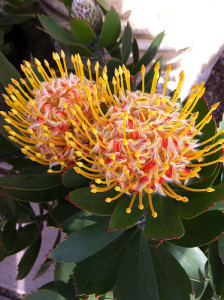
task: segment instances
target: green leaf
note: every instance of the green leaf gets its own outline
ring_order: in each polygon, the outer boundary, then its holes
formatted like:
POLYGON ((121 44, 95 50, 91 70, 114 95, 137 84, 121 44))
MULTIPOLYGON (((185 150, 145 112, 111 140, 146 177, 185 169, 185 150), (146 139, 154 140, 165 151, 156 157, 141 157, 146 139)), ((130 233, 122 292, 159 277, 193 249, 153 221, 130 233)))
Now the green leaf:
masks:
POLYGON ((118 59, 110 59, 107 64, 107 74, 109 83, 111 80, 112 82, 113 75, 114 77, 115 69, 117 69, 118 71, 120 65, 122 68, 122 63, 123 65, 122 61, 121 61, 118 59))
POLYGON ((222 200, 218 202, 208 208, 208 210, 224 210, 224 200, 222 200))
POLYGON ((75 205, 71 203, 67 200, 61 200, 59 204, 56 206, 54 208, 51 213, 52 216, 57 225, 61 224, 62 223, 67 219, 72 216, 80 210, 75 206, 75 205))
POLYGON ((105 10, 109 10, 110 9, 110 5, 107 0, 96 0, 97 3, 105 10))
POLYGON ((180 201, 176 202, 175 203, 176 209, 177 207, 178 215, 182 218, 189 219, 194 217, 198 215, 202 212, 206 210, 210 205, 223 199, 224 191, 224 184, 221 184, 214 187, 215 191, 211 193, 206 192, 194 193, 183 193, 188 197, 189 201, 186 203, 180 203, 180 201))
POLYGON ((208 280, 200 282, 196 281, 190 281, 192 282, 193 292, 194 290, 194 295, 191 295, 191 299, 194 300, 204 300, 211 299, 214 293, 208 280))
POLYGON ((17 221, 16 217, 13 217, 9 219, 5 225, 2 234, 2 245, 4 249, 8 252, 12 252, 16 247, 17 238, 16 221, 17 221))
POLYGON ((156 239, 160 240, 173 239, 181 237, 184 233, 184 228, 175 208, 174 202, 172 198, 167 197, 163 197, 157 194, 152 196, 152 199, 154 208, 157 213, 157 218, 153 218, 150 210, 148 213, 145 225, 144 236, 150 239, 156 239))
POLYGON ((94 224, 83 229, 67 237, 67 239, 59 244, 56 249, 53 250, 50 254, 51 258, 57 261, 67 262, 67 263, 80 261, 85 259, 94 254, 113 242, 116 239, 123 233, 122 231, 116 232, 107 232, 108 222, 107 224, 107 220, 105 223, 100 223, 94 224))
POLYGON ((149 250, 147 240, 142 236, 142 232, 140 229, 137 234, 127 247, 122 259, 118 275, 118 280, 117 284, 119 299, 138 300, 146 299, 151 300, 158 299, 158 292, 154 269, 151 257, 149 250))
POLYGON ((113 289, 116 284, 121 259, 127 245, 136 233, 136 228, 132 228, 132 229, 125 231, 120 237, 103 249, 94 255, 85 260, 80 262, 77 266, 74 272, 74 278, 78 295, 93 295, 95 292, 96 296, 102 295, 109 291, 113 289))
POLYGON ((78 300, 78 297, 76 297, 75 288, 72 277, 73 275, 73 271, 76 265, 75 263, 61 263, 57 262, 55 266, 54 277, 54 281, 55 287, 60 294, 67 300, 73 300, 77 299, 78 300))
POLYGON ((103 193, 97 193, 95 194, 91 193, 91 188, 89 187, 84 187, 71 192, 69 196, 70 201, 74 203, 80 208, 94 214, 101 215, 111 215, 114 209, 118 202, 121 198, 117 201, 117 200, 113 201, 110 203, 106 203, 105 200, 107 197, 111 197, 111 198, 117 195, 117 194, 118 193, 113 190, 103 193))
POLYGON ((116 11, 112 8, 107 14, 104 21, 101 33, 99 39, 98 47, 106 47, 111 45, 114 44, 119 36, 121 29, 121 23, 120 18, 116 11))
POLYGON ((16 247, 14 249, 12 253, 10 253, 10 255, 14 254, 24 249, 30 245, 31 245, 34 240, 36 237, 39 231, 37 224, 33 223, 32 223, 25 226, 19 228, 19 229, 17 232, 17 239, 16 244, 14 240, 14 242, 16 247))
POLYGON ((124 195, 121 200, 120 200, 113 213, 110 223, 109 229, 112 230, 120 229, 129 227, 136 224, 140 219, 148 207, 148 200, 147 196, 143 197, 143 201, 144 209, 142 210, 141 211, 138 207, 138 202, 139 201, 135 200, 130 214, 126 214, 126 209, 129 205, 131 200, 131 197, 127 195, 124 195))
POLYGON ((20 75, 18 71, 16 69, 7 59, 2 53, 0 50, 0 66, 1 64, 0 73, 0 81, 4 87, 11 83, 11 78, 18 80, 19 80, 21 76, 20 75))
POLYGON ((85 21, 78 18, 74 18, 71 22, 71 29, 74 36, 77 41, 81 43, 85 44, 89 42, 93 41, 97 38, 96 37, 92 29, 85 21))
POLYGON ((130 25, 128 21, 124 31, 122 39, 122 60, 124 64, 126 63, 128 59, 132 49, 132 30, 130 25))
POLYGON ((32 268, 34 264, 39 253, 40 248, 41 244, 41 234, 39 234, 37 238, 34 240, 30 246, 26 251, 22 257, 18 265, 18 269, 17 280, 20 280, 26 277, 32 268))
POLYGON ((59 186, 61 183, 61 176, 58 174, 50 174, 46 172, 41 173, 43 174, 29 175, 21 175, 9 176, 1 177, 0 180, 0 185, 6 188, 12 189, 23 190, 41 190, 48 189, 59 186))
POLYGON ((65 300, 65 298, 60 295, 60 294, 55 291, 46 289, 39 289, 38 291, 30 293, 30 294, 25 295, 24 300, 57 300, 65 300))
MULTIPOLYGON (((9 164, 12 165, 14 170, 22 170, 27 167, 34 166, 38 166, 38 163, 35 162, 27 158, 17 157, 8 157, 4 160, 9 164)), ((17 149, 16 149, 17 151, 19 150, 17 149)))
POLYGON ((69 193, 70 189, 66 188, 62 185, 59 185, 53 188, 41 190, 26 190, 10 189, 6 189, 6 188, 2 190, 2 193, 7 196, 10 197, 24 201, 31 202, 36 202, 38 203, 47 202, 58 199, 62 197, 67 195, 69 193))
POLYGON ((60 226, 63 231, 69 235, 73 233, 77 232, 86 227, 92 225, 96 223, 96 221, 89 219, 88 220, 88 216, 92 216, 86 212, 80 212, 76 214, 76 215, 69 218, 63 223, 60 226))
POLYGON ((144 63, 145 67, 151 62, 158 50, 163 38, 164 34, 164 32, 160 32, 162 33, 158 34, 151 44, 150 46, 146 51, 142 57, 135 65, 132 69, 131 72, 131 74, 135 75, 138 71, 140 71, 142 65, 143 65, 144 63))
POLYGON ((71 168, 67 171, 66 171, 62 177, 62 181, 64 186, 71 188, 76 188, 81 187, 88 184, 89 180, 80 174, 76 173, 73 168, 71 168))
POLYGON ((167 249, 172 255, 180 264, 188 275, 190 279, 195 281, 199 281, 199 282, 203 280, 207 277, 206 275, 205 266, 207 259, 205 255, 200 249, 201 248, 186 248, 180 247, 171 243, 166 243, 166 247, 167 249))
POLYGON ((208 273, 212 288, 213 288, 214 292, 216 292, 218 296, 224 297, 224 267, 219 257, 218 246, 217 240, 216 242, 214 242, 209 245, 208 260, 208 273))
MULTIPOLYGON (((52 259, 46 258, 44 262, 42 263, 35 276, 33 279, 34 280, 40 277, 46 273, 50 267, 54 262, 52 259)), ((60 241, 61 235, 61 233, 59 229, 58 232, 56 239, 52 248, 55 248, 60 241)))
POLYGON ((1 12, 0 27, 1 27, 13 25, 18 24, 24 22, 29 18, 31 18, 35 17, 35 15, 30 13, 25 14, 20 13, 20 14, 13 13, 3 14, 1 12))
POLYGON ((159 294, 159 299, 170 300, 178 299, 185 300, 190 300, 190 293, 192 293, 192 289, 190 280, 182 267, 163 245, 162 245, 155 249, 150 248, 151 253, 158 286, 159 294))
POLYGON ((218 250, 220 258, 221 258, 222 264, 224 264, 224 236, 222 235, 221 235, 218 240, 218 250))
POLYGON ((35 217, 32 209, 29 204, 30 203, 22 203, 6 196, 1 194, 0 197, 0 213, 1 217, 4 217, 8 219, 12 217, 13 216, 17 216, 19 220, 20 219, 27 219, 35 217))
POLYGON ((56 292, 55 285, 54 286, 54 281, 50 281, 52 282, 49 282, 40 287, 39 289, 44 289, 51 290, 56 292))
POLYGON ((121 60, 121 52, 120 45, 120 41, 116 42, 112 45, 107 47, 107 50, 112 58, 121 60))
POLYGON ((134 37, 132 45, 133 61, 134 65, 137 64, 137 63, 139 59, 139 49, 138 44, 136 39, 134 37))
POLYGON ((224 230, 224 214, 220 211, 208 211, 192 219, 188 220, 182 220, 185 230, 185 234, 180 240, 172 241, 173 243, 183 247, 196 247, 204 245, 209 243, 218 237, 224 230))
POLYGON ((94 55, 86 46, 79 44, 71 44, 73 45, 68 45, 67 48, 70 52, 72 54, 80 54, 81 56, 88 57, 93 57, 94 55))
POLYGON ((47 33, 56 40, 62 43, 67 45, 76 43, 76 40, 61 26, 55 21, 51 18, 47 16, 43 15, 38 15, 40 22, 45 30, 46 34, 47 33))

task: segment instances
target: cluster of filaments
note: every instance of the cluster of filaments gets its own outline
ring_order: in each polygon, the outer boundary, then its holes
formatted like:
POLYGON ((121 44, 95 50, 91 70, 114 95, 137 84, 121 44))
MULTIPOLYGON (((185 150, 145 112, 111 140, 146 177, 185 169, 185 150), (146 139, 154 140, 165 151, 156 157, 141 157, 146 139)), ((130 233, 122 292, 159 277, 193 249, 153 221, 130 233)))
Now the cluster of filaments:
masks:
POLYGON ((203 164, 203 158, 221 150, 223 146, 224 140, 220 139, 211 145, 207 145, 220 135, 223 130, 207 140, 200 143, 198 139, 202 129, 212 118, 211 113, 219 104, 213 105, 211 109, 201 121, 197 122, 198 112, 193 113, 195 106, 204 93, 203 84, 193 87, 190 95, 183 107, 179 104, 178 99, 184 79, 185 74, 181 73, 176 91, 171 99, 165 96, 166 87, 170 70, 169 65, 162 95, 156 94, 156 88, 159 72, 159 63, 155 67, 155 71, 150 94, 144 93, 144 82, 145 68, 142 66, 142 92, 131 92, 130 73, 124 66, 115 69, 115 75, 112 80, 113 90, 112 92, 108 80, 106 66, 103 70, 101 77, 99 73, 99 62, 95 66, 95 81, 92 80, 90 60, 87 61, 87 70, 89 74, 89 79, 85 79, 83 65, 79 55, 72 56, 71 59, 74 66, 75 74, 68 74, 63 50, 60 57, 57 53, 52 53, 60 74, 59 78, 45 59, 44 63, 46 68, 35 58, 38 73, 43 77, 41 81, 28 62, 21 66, 27 80, 20 79, 21 83, 12 79, 13 85, 9 85, 6 89, 8 95, 4 95, 5 101, 11 108, 8 112, 0 112, 4 119, 10 125, 4 126, 11 140, 22 146, 21 151, 32 160, 44 165, 49 165, 49 172, 60 172, 74 165, 75 171, 92 180, 96 183, 91 185, 91 192, 105 192, 114 188, 118 193, 115 197, 104 199, 108 202, 114 201, 125 193, 130 195, 130 202, 125 212, 130 213, 136 197, 139 198, 139 209, 144 210, 143 197, 146 193, 153 218, 158 215, 154 210, 151 195, 156 192, 184 202, 189 201, 186 197, 176 194, 169 184, 173 184, 190 191, 213 191, 212 188, 194 190, 186 185, 190 179, 198 176, 201 167, 220 162, 223 158, 203 164))
POLYGON ((104 199, 109 203, 119 198, 125 193, 130 195, 130 202, 126 212, 130 213, 137 195, 139 199, 138 209, 143 210, 143 195, 147 194, 153 218, 157 216, 152 204, 152 194, 157 192, 162 195, 166 195, 179 201, 187 202, 188 198, 177 194, 169 184, 173 184, 189 191, 202 191, 213 192, 213 188, 199 189, 190 188, 185 185, 194 177, 199 177, 199 172, 202 167, 223 161, 223 158, 206 163, 202 162, 204 158, 223 149, 223 138, 210 145, 205 145, 214 140, 223 130, 201 144, 198 139, 204 126, 209 123, 212 117, 211 113, 217 108, 218 104, 213 105, 210 111, 200 122, 196 122, 199 113, 193 111, 198 101, 204 93, 203 83, 193 87, 190 95, 183 107, 179 104, 178 99, 184 79, 183 71, 180 75, 178 86, 172 98, 165 97, 166 86, 170 70, 168 66, 164 89, 161 95, 155 93, 159 69, 159 64, 157 64, 150 94, 144 93, 144 77, 145 67, 142 68, 142 92, 130 92, 130 75, 124 67, 116 71, 113 79, 114 93, 113 97, 107 81, 106 73, 102 73, 107 89, 108 95, 107 99, 108 109, 106 114, 97 118, 95 123, 91 127, 92 134, 97 138, 90 142, 92 150, 87 154, 76 152, 83 160, 91 164, 91 168, 82 162, 77 162, 76 172, 80 173, 90 179, 94 180, 96 184, 91 185, 91 193, 104 192, 114 188, 118 193, 115 197, 104 199), (126 92, 124 86, 128 87, 126 92))
MULTIPOLYGON (((53 53, 53 57, 57 64, 61 77, 57 77, 54 69, 50 68, 49 63, 44 60, 46 70, 36 58, 35 61, 39 73, 43 80, 39 79, 33 70, 29 62, 25 62, 25 65, 21 65, 22 70, 28 80, 21 79, 21 85, 18 81, 11 79, 14 85, 9 85, 6 89, 8 95, 3 95, 5 101, 11 108, 8 113, 2 111, 1 114, 10 126, 4 126, 8 133, 11 140, 22 146, 21 151, 30 157, 30 159, 44 165, 49 165, 48 173, 57 172, 61 172, 64 168, 71 167, 76 161, 76 150, 90 151, 89 144, 89 138, 87 126, 95 121, 92 110, 92 105, 96 106, 96 113, 98 113, 100 108, 101 102, 96 84, 92 80, 90 68, 90 63, 88 60, 89 80, 85 78, 84 74, 83 65, 79 55, 72 56, 72 60, 76 74, 68 74, 66 65, 64 52, 62 50, 61 59, 57 53, 53 53), (80 114, 86 122, 87 127, 80 120, 80 114), (79 113, 77 116, 76 104, 79 108, 79 113), (60 166, 59 168, 53 169, 53 166, 60 166)), ((96 71, 100 67, 96 64, 96 71)))

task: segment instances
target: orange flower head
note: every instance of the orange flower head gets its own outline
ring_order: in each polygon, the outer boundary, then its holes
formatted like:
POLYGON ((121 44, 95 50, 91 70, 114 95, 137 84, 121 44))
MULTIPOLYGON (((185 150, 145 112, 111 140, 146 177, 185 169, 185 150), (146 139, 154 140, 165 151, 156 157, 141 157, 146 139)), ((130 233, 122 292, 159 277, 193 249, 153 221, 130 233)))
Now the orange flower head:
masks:
MULTIPOLYGON (((35 61, 39 74, 35 73, 29 62, 25 62, 21 67, 27 79, 28 80, 21 79, 22 86, 16 80, 12 80, 15 86, 11 85, 6 89, 9 95, 3 95, 7 104, 12 108, 9 112, 1 112, 1 114, 9 125, 5 126, 11 140, 22 146, 21 151, 30 157, 30 159, 44 165, 49 165, 50 169, 47 172, 58 172, 74 164, 77 158, 75 151, 89 152, 89 143, 87 126, 81 124, 84 119, 88 126, 94 121, 90 98, 100 107, 97 88, 91 77, 90 62, 87 63, 89 72, 89 80, 85 78, 84 74, 83 65, 79 55, 72 56, 72 61, 75 70, 75 74, 68 72, 66 65, 64 52, 61 50, 61 59, 57 53, 53 53, 53 57, 59 69, 60 76, 56 76, 56 72, 51 68, 46 60, 44 61, 46 68, 45 70, 39 60, 35 59, 35 61), (61 165, 60 170, 53 170, 51 167, 61 165)), ((98 63, 95 68, 98 70, 98 63)))
MULTIPOLYGON (((137 194, 139 198, 139 210, 144 209, 142 198, 147 193, 153 218, 158 214, 154 211, 151 194, 156 193, 166 195, 179 201, 187 202, 188 198, 178 194, 170 186, 170 183, 187 190, 213 192, 212 188, 196 190, 187 186, 191 178, 198 177, 201 167, 223 161, 223 158, 207 163, 203 163, 203 158, 223 148, 223 139, 219 140, 216 145, 201 147, 219 135, 219 133, 205 142, 200 143, 199 137, 204 126, 209 123, 212 117, 211 112, 217 108, 218 104, 213 105, 210 111, 200 122, 196 122, 199 112, 192 112, 204 92, 203 82, 198 87, 194 86, 188 99, 183 106, 178 100, 180 92, 184 79, 184 73, 181 72, 177 88, 172 98, 165 96, 166 85, 170 70, 170 65, 168 69, 163 94, 157 94, 156 90, 159 68, 158 62, 155 67, 155 73, 150 94, 144 92, 144 79, 143 82, 142 91, 131 92, 130 87, 130 75, 125 67, 115 71, 114 86, 114 96, 108 88, 108 95, 107 99, 108 109, 104 116, 99 116, 91 127, 92 140, 95 136, 95 142, 91 151, 92 159, 91 169, 78 161, 76 171, 95 181, 91 186, 93 193, 106 191, 113 188, 119 193, 114 197, 105 199, 108 203, 117 199, 125 193, 131 196, 129 206, 125 212, 130 213, 137 194), (211 148, 219 144, 222 145, 211 152, 211 148), (104 183, 105 187, 95 185, 104 183)), ((104 82, 108 87, 106 73, 102 73, 104 82)), ((142 68, 143 77, 146 70, 142 68)))

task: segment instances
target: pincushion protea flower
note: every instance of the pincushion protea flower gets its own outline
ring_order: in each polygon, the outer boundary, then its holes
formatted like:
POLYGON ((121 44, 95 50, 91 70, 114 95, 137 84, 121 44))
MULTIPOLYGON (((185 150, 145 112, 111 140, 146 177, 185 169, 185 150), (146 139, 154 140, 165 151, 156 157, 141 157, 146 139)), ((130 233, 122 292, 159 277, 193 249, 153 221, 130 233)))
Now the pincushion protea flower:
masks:
POLYGON ((220 135, 223 130, 207 140, 200 142, 203 127, 211 121, 212 111, 216 109, 219 103, 215 104, 208 113, 201 121, 196 122, 200 112, 192 112, 205 91, 203 84, 193 86, 190 96, 184 104, 179 103, 178 99, 184 79, 184 73, 181 72, 177 88, 172 98, 165 96, 166 87, 170 71, 170 66, 168 66, 166 80, 162 94, 156 94, 156 88, 159 72, 159 62, 155 67, 155 71, 150 94, 144 93, 144 78, 145 68, 142 66, 142 91, 131 92, 129 71, 125 67, 115 70, 115 75, 113 79, 114 93, 113 97, 109 86, 106 71, 103 72, 103 80, 108 90, 107 104, 109 109, 106 114, 95 117, 95 123, 91 126, 92 140, 95 135, 95 141, 90 141, 92 148, 88 156, 78 151, 75 153, 93 166, 87 166, 82 162, 76 162, 75 171, 93 180, 98 184, 104 184, 104 187, 92 184, 91 193, 105 192, 113 188, 119 193, 114 197, 104 199, 108 203, 117 199, 125 193, 130 195, 130 203, 125 212, 130 213, 137 194, 139 199, 139 210, 144 209, 142 199, 144 194, 148 195, 149 204, 153 217, 158 217, 154 209, 151 194, 156 193, 173 198, 179 201, 187 202, 188 198, 176 193, 174 188, 169 185, 176 186, 185 190, 199 192, 203 191, 212 192, 214 188, 196 189, 187 186, 191 178, 198 177, 202 167, 221 162, 223 158, 208 162, 203 162, 203 158, 223 149, 224 138, 210 145, 205 146, 220 135), (125 84, 128 90, 124 89, 125 84))
MULTIPOLYGON (((26 62, 21 67, 27 79, 28 80, 21 79, 22 86, 15 80, 11 79, 15 86, 9 85, 6 89, 8 95, 3 95, 5 101, 11 108, 8 113, 2 111, 0 112, 9 126, 4 126, 8 133, 11 140, 22 146, 21 151, 30 157, 30 159, 44 165, 50 165, 49 173, 62 171, 60 170, 53 170, 52 167, 59 164, 62 170, 74 164, 75 158, 75 151, 90 151, 87 128, 82 122, 82 128, 80 125, 80 114, 88 126, 93 122, 92 103, 92 99, 100 107, 97 88, 92 80, 90 68, 90 61, 87 62, 90 80, 86 79, 84 75, 83 65, 79 55, 71 56, 75 71, 75 74, 68 74, 66 65, 64 52, 62 50, 61 54, 62 60, 57 53, 53 53, 53 57, 59 69, 60 77, 56 77, 56 72, 51 68, 46 60, 44 62, 47 70, 44 69, 39 60, 35 59, 36 66, 42 79, 39 79, 32 68, 30 63, 26 62), (75 105, 79 106, 79 116, 76 111, 75 105)), ((95 67, 97 75, 99 66, 98 62, 95 67)))

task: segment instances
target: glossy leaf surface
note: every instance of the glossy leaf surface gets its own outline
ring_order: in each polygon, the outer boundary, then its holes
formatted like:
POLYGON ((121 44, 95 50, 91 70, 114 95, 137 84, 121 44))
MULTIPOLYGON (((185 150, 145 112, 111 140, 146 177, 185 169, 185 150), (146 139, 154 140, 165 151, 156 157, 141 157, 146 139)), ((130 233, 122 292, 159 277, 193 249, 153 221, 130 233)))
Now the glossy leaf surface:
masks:
POLYGON ((121 28, 121 24, 119 16, 115 10, 115 9, 112 8, 107 14, 105 18, 100 36, 98 46, 101 47, 106 47, 111 45, 115 43, 120 33, 121 28))
POLYGON ((94 224, 83 229, 67 237, 67 239, 59 244, 56 249, 51 252, 50 257, 55 260, 69 263, 70 262, 75 262, 83 260, 96 253, 118 238, 123 232, 119 231, 120 232, 107 232, 108 223, 106 221, 104 224, 98 223, 100 224, 94 224))
POLYGON ((85 21, 78 18, 74 18, 76 19, 72 19, 71 24, 71 29, 74 36, 77 41, 81 43, 85 43, 90 42, 96 39, 96 37, 92 29, 85 21))
POLYGON ((224 214, 220 211, 208 211, 192 219, 188 220, 182 220, 185 230, 184 236, 180 239, 172 242, 178 245, 184 247, 196 247, 204 245, 211 242, 219 236, 224 230, 224 214))
POLYGON ((163 245, 162 245, 155 249, 150 248, 154 267, 155 272, 159 291, 159 299, 170 300, 178 299, 185 300, 190 300, 190 295, 192 291, 191 283, 189 278, 184 270, 163 245))
POLYGON ((112 243, 94 255, 83 261, 79 263, 74 272, 74 277, 78 296, 79 295, 90 295, 95 293, 96 296, 105 294, 107 292, 113 289, 116 284, 121 259, 127 245, 136 233, 135 229, 132 229, 125 232, 117 239, 112 243))
POLYGON ((54 281, 55 287, 57 290, 65 299, 69 300, 73 300, 77 299, 78 300, 78 297, 76 297, 75 286, 74 286, 72 277, 73 275, 73 271, 76 265, 73 263, 61 263, 57 262, 55 266, 54 275, 54 281))
POLYGON ((126 248, 125 252, 122 259, 118 275, 118 282, 117 287, 120 300, 126 300, 124 299, 135 300, 140 300, 144 299, 151 300, 158 299, 158 291, 154 269, 150 252, 148 246, 147 240, 143 236, 140 229, 134 239, 130 242, 126 248))
POLYGON ((117 192, 110 190, 109 192, 101 193, 97 193, 95 194, 91 193, 91 188, 89 187, 84 187, 86 188, 81 188, 71 192, 69 196, 70 201, 74 203, 79 207, 84 210, 91 213, 99 215, 111 215, 118 201, 113 201, 110 203, 106 203, 105 200, 108 197, 112 197, 116 196, 117 192))
POLYGON ((142 57, 135 65, 131 71, 131 74, 135 75, 138 71, 140 71, 142 65, 143 65, 144 63, 145 67, 151 62, 158 50, 163 38, 164 34, 164 32, 160 32, 162 33, 158 34, 151 44, 149 48, 146 51, 142 57))
POLYGON ((143 201, 144 209, 142 210, 141 211, 138 207, 138 203, 137 199, 134 203, 130 214, 126 213, 126 209, 129 205, 132 198, 127 195, 124 195, 117 205, 115 209, 111 218, 109 228, 110 230, 114 230, 123 228, 127 228, 134 225, 140 220, 142 216, 145 212, 148 207, 148 203, 147 196, 143 197, 143 201))
POLYGON ((172 255, 180 264, 188 275, 191 280, 200 281, 202 281, 205 277, 206 279, 205 265, 207 261, 207 259, 205 255, 200 249, 201 248, 186 248, 175 245, 171 243, 166 243, 166 247, 167 249, 172 255))
POLYGON ((214 242, 209 245, 208 264, 208 273, 212 288, 213 288, 214 292, 216 292, 218 296, 224 297, 224 267, 219 256, 218 247, 217 241, 215 242, 214 242))
POLYGON ((128 21, 124 31, 122 39, 122 62, 125 64, 127 61, 131 52, 132 48, 132 30, 130 25, 128 21))
POLYGON ((43 15, 38 15, 40 22, 44 28, 47 33, 55 39, 60 42, 67 45, 76 43, 76 40, 62 27, 55 21, 51 18, 47 16, 43 15))
POLYGON ((65 298, 60 295, 60 294, 55 291, 46 289, 39 289, 38 291, 34 292, 31 293, 26 295, 24 299, 27 300, 59 300, 65 300, 65 298))
POLYGON ((181 220, 176 211, 173 199, 167 197, 163 197, 157 194, 152 198, 155 211, 158 213, 157 218, 153 218, 150 211, 148 213, 145 225, 144 234, 145 237, 151 239, 156 239, 160 240, 173 239, 181 237, 184 233, 184 228, 182 224, 181 220))

